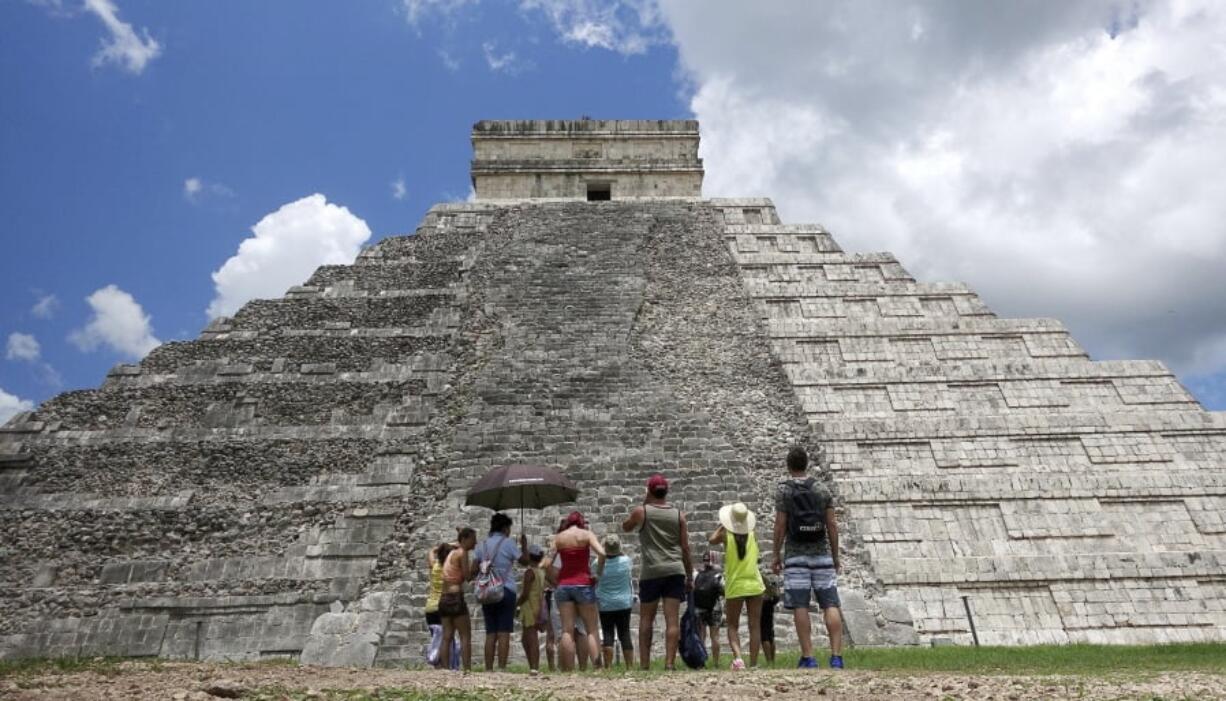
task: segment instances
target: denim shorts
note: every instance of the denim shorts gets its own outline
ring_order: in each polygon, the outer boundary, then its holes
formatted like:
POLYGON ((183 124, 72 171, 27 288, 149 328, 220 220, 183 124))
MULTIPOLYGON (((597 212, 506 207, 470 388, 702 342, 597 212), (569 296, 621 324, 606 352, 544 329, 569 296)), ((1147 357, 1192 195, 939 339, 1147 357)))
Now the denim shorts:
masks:
POLYGON ((515 592, 505 588, 503 598, 495 604, 483 604, 482 608, 485 624, 485 630, 487 634, 494 633, 511 633, 514 629, 516 603, 517 599, 515 592))
POLYGON ((576 604, 595 604, 597 600, 594 586, 590 585, 562 585, 557 587, 554 593, 554 600, 557 605, 567 602, 572 602, 576 604))
POLYGON ((841 606, 837 590, 837 578, 832 559, 828 556, 801 556, 787 559, 784 564, 784 604, 786 609, 809 609, 811 594, 815 594, 817 603, 822 610, 841 606))

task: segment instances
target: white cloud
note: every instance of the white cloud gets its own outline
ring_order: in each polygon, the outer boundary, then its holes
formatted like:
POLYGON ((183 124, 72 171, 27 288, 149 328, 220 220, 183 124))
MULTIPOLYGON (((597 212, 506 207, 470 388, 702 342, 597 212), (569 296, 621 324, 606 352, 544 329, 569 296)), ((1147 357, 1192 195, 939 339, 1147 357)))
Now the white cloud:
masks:
POLYGON ((967 280, 1000 314, 1061 317, 1096 357, 1160 357, 1180 372, 1205 374, 1226 370, 1226 192, 1220 164, 1226 159, 1226 56, 1219 39, 1226 34, 1226 5, 1217 2, 980 4, 951 1, 901 7, 893 2, 751 3, 717 0, 700 4, 664 0, 660 3, 693 90, 691 107, 702 124, 707 196, 772 196, 788 222, 823 222, 847 250, 892 250, 918 278, 967 280))
POLYGON ((403 200, 407 195, 407 187, 403 175, 402 175, 390 183, 392 197, 397 200, 403 200))
POLYGON ((90 352, 104 345, 121 354, 137 359, 141 358, 161 343, 153 336, 150 317, 146 315, 140 304, 131 295, 112 284, 95 291, 86 300, 95 314, 86 325, 70 334, 69 340, 82 351, 90 352))
POLYGON ((289 287, 303 283, 319 265, 351 263, 371 233, 367 223, 344 207, 328 203, 323 194, 314 194, 283 206, 260 220, 252 229, 253 235, 241 243, 236 254, 211 275, 217 292, 206 312, 210 318, 232 314, 250 299, 280 297, 289 287))
POLYGON ((459 71, 462 66, 461 61, 453 56, 448 50, 439 49, 438 54, 444 66, 448 71, 455 72, 459 71))
POLYGON ((7 392, 0 388, 0 425, 4 424, 15 415, 19 413, 29 411, 34 408, 33 402, 26 400, 20 398, 7 392))
POLYGON ((234 197, 234 190, 230 190, 227 186, 220 183, 213 183, 193 174, 191 177, 183 181, 183 198, 196 205, 212 197, 234 197))
POLYGON ((553 29, 564 42, 591 48, 599 48, 627 55, 645 53, 651 45, 667 42, 668 34, 662 22, 657 4, 652 0, 520 0, 520 9, 525 12, 540 11, 547 17, 553 29))
MULTIPOLYGON (((518 9, 528 17, 543 15, 553 32, 565 43, 588 48, 599 48, 627 55, 643 54, 653 45, 667 43, 669 36, 655 0, 519 0, 518 9)), ((402 0, 401 8, 409 23, 420 32, 423 19, 436 17, 453 26, 467 6, 477 6, 481 0, 402 0)), ((458 69, 458 63, 453 63, 450 53, 441 53, 444 63, 452 70, 458 69)), ((486 57, 491 69, 498 71, 503 69, 494 66, 487 48, 486 57)))
POLYGON ((6 348, 6 359, 11 360, 19 360, 29 362, 36 362, 40 357, 41 349, 38 341, 33 335, 15 332, 8 336, 6 348))
POLYGON ((207 197, 231 197, 235 194, 229 187, 223 184, 214 182, 208 182, 197 176, 193 176, 184 180, 183 187, 183 194, 186 199, 194 204, 199 203, 207 197))
POLYGON ((484 56, 490 71, 505 73, 511 75, 517 74, 532 67, 531 62, 521 60, 513 50, 502 53, 498 53, 495 42, 486 41, 482 46, 484 56))
POLYGON ((51 319, 61 304, 55 294, 41 295, 29 312, 35 317, 41 319, 51 319))
POLYGON ((103 39, 101 50, 92 58, 95 67, 110 63, 120 64, 131 73, 140 74, 148 63, 161 53, 162 46, 151 37, 146 29, 141 30, 143 37, 136 32, 131 24, 119 20, 117 7, 112 0, 84 0, 84 9, 96 15, 103 23, 110 34, 109 39, 103 39))
POLYGON ((203 189, 203 184, 200 178, 196 177, 191 177, 184 180, 183 191, 185 196, 190 200, 194 200, 203 189))
POLYGON ((409 24, 417 27, 423 18, 432 15, 450 16, 460 10, 466 5, 475 4, 480 0, 402 0, 401 8, 409 24))

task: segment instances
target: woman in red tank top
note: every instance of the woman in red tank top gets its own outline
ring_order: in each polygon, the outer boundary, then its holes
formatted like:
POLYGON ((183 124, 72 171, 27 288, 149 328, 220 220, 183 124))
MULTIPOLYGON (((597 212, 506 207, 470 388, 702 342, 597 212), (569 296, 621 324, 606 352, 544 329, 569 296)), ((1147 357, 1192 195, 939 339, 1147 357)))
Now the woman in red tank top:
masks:
POLYGON ((584 643, 594 667, 599 667, 601 658, 596 633, 598 629, 598 612, 594 587, 595 581, 590 569, 590 554, 595 551, 599 559, 599 567, 603 567, 605 552, 597 536, 588 530, 582 514, 576 510, 568 516, 554 539, 555 554, 551 554, 545 563, 546 569, 556 564, 559 569, 554 597, 561 620, 560 666, 563 671, 571 671, 574 667, 576 644, 574 637, 575 617, 581 617, 587 634, 584 643))

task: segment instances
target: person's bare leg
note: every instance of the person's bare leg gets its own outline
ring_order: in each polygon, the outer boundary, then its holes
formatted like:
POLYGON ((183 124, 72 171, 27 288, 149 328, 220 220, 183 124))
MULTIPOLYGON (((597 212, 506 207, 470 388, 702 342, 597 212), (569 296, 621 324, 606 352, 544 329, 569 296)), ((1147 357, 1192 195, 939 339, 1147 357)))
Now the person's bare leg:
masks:
MULTIPOLYGON (((719 630, 718 626, 709 626, 711 642, 711 655, 713 662, 713 667, 718 668, 720 661, 720 653, 719 630)), ((709 628, 706 626, 700 626, 700 629, 704 629, 709 628)))
POLYGON ((653 632, 653 628, 659 601, 640 604, 639 633, 640 669, 645 670, 650 670, 650 660, 653 632))
POLYGON ((539 663, 540 653, 538 632, 536 626, 525 626, 522 631, 522 644, 530 669, 534 671, 539 671, 539 663))
POLYGON ((602 654, 605 668, 610 670, 613 666, 615 650, 613 646, 602 646, 602 654))
POLYGON ((579 605, 579 613, 582 618, 587 632, 586 641, 589 656, 594 669, 601 668, 602 657, 600 651, 600 644, 596 632, 599 628, 598 606, 594 603, 579 605))
POLYGON ((839 607, 830 607, 823 611, 824 619, 831 645, 832 656, 841 656, 842 649, 843 623, 839 607))
POLYGON ((508 663, 511 633, 509 632, 499 632, 497 635, 497 645, 498 667, 501 670, 505 670, 508 663))
POLYGON ((498 636, 496 633, 488 632, 488 626, 484 639, 484 667, 487 672, 492 671, 494 664, 495 650, 498 636))
POLYGON ((674 669, 680 634, 679 621, 680 599, 664 598, 663 605, 666 628, 666 668, 674 669))
POLYGON ((743 602, 742 599, 726 599, 726 621, 725 621, 730 649, 734 661, 742 658, 741 647, 739 637, 739 620, 743 602))
POLYGON ((448 617, 442 619, 442 646, 440 652, 440 668, 446 670, 450 669, 452 647, 450 643, 454 636, 455 632, 455 619, 448 617))
POLYGON ((559 664, 561 671, 566 672, 572 671, 575 667, 576 650, 574 636, 575 603, 569 602, 559 603, 558 608, 561 621, 561 638, 559 648, 559 664))
POLYGON ((549 618, 546 629, 546 643, 545 645, 548 668, 550 672, 556 671, 557 634, 553 626, 552 617, 549 618))
POLYGON ((798 608, 793 610, 795 626, 801 649, 801 657, 812 657, 812 651, 811 622, 810 622, 809 609, 807 608, 798 608))
POLYGON ((472 661, 472 642, 471 619, 467 614, 456 619, 460 637, 462 664, 464 672, 467 673, 471 671, 472 661))
POLYGON ((577 625, 573 631, 575 654, 577 662, 577 666, 580 671, 587 671, 589 652, 586 643, 586 636, 580 634, 577 625))
POLYGON ((750 667, 756 667, 761 646, 761 628, 760 624, 762 604, 762 596, 748 598, 746 604, 747 612, 746 616, 749 627, 750 667))

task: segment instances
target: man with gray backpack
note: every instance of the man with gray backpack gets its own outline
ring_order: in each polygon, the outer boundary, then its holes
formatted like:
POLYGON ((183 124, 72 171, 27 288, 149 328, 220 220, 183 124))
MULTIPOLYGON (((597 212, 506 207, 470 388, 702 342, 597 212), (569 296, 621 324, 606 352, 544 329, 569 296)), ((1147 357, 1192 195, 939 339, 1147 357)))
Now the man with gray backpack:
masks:
POLYGON ((832 497, 823 484, 807 473, 809 459, 805 450, 797 445, 787 455, 788 479, 780 482, 776 496, 776 515, 773 534, 773 572, 783 574, 785 608, 792 610, 801 649, 800 668, 815 668, 819 666, 813 654, 809 609, 811 593, 821 608, 831 645, 830 667, 834 669, 843 669, 842 648, 842 622, 837 586, 837 573, 840 568, 837 525, 832 497))

